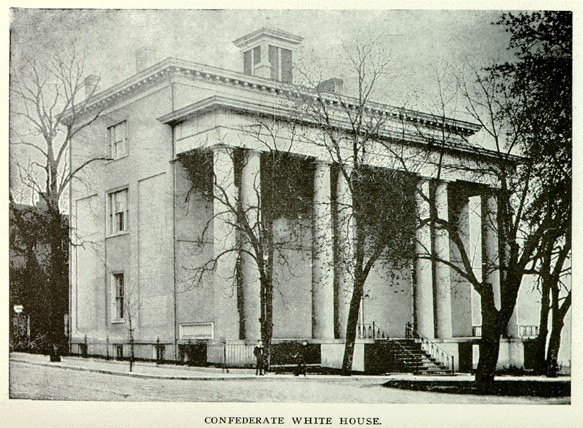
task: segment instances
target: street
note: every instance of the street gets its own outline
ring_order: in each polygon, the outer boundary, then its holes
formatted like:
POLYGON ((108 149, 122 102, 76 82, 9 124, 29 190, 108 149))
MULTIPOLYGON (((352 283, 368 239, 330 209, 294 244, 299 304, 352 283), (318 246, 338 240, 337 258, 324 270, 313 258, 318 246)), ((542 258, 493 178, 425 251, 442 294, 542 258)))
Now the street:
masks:
POLYGON ((262 378, 241 379, 241 378, 209 380, 155 379, 65 369, 57 366, 38 365, 19 361, 10 361, 10 399, 52 400, 119 401, 220 402, 266 402, 309 403, 448 403, 471 404, 564 404, 570 401, 569 397, 550 399, 531 397, 507 397, 460 395, 399 390, 383 387, 384 377, 339 378, 297 377, 289 375, 268 375, 262 378))

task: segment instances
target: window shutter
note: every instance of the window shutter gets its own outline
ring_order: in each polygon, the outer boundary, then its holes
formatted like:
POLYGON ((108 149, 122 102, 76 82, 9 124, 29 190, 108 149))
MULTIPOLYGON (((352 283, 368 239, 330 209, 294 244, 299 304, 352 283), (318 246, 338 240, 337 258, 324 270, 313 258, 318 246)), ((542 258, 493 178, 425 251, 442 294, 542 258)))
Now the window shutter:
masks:
POLYGON ((271 66, 271 78, 275 80, 279 80, 279 69, 278 52, 278 48, 274 46, 270 45, 269 46, 268 54, 269 56, 269 62, 271 66))
POLYGON ((110 322, 117 320, 116 303, 116 292, 115 277, 112 275, 110 275, 110 294, 109 292, 110 298, 110 322))
POLYGON ((287 49, 282 48, 280 52, 281 54, 281 80, 288 83, 291 83, 293 78, 292 71, 292 51, 287 49))
POLYGON ((252 51, 250 50, 246 52, 245 52, 243 57, 244 63, 244 73, 248 75, 252 75, 252 51))
POLYGON ((258 46, 253 49, 253 64, 255 65, 261 62, 261 48, 262 47, 258 46))

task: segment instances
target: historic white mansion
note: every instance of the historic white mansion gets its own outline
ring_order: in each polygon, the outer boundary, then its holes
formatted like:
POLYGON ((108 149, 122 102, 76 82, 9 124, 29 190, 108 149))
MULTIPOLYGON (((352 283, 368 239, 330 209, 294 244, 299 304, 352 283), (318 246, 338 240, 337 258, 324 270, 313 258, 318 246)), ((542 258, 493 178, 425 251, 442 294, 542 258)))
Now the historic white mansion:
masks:
MULTIPOLYGON (((309 91, 293 85, 294 51, 303 38, 279 30, 261 29, 233 42, 241 51, 242 71, 231 71, 172 58, 153 64, 150 50, 136 52, 137 74, 87 100, 86 120, 97 118, 73 141, 71 159, 73 168, 91 158, 107 156, 112 160, 92 163, 70 188, 70 203, 73 240, 70 268, 70 337, 72 353, 128 358, 132 336, 136 358, 216 364, 250 364, 253 360, 251 349, 260 335, 260 286, 252 257, 237 257, 233 219, 225 210, 225 200, 256 206, 266 183, 261 176, 267 153, 266 141, 248 131, 258 122, 285 123, 291 116, 288 89, 309 91), (201 161, 196 186, 184 162, 197 157, 201 161), (225 198, 209 198, 203 187, 214 186, 225 198)), ((283 168, 274 188, 286 182, 307 200, 307 209, 290 207, 273 220, 274 239, 284 242, 287 235, 297 233, 294 243, 279 250, 286 263, 273 263, 273 358, 284 365, 286 357, 277 355, 277 344, 308 340, 311 362, 336 369, 341 365, 348 312, 348 298, 342 266, 351 252, 339 251, 335 242, 351 242, 351 227, 340 227, 339 201, 350 199, 344 177, 324 148, 282 132, 272 139, 272 145, 291 155, 294 171, 304 171, 293 176, 283 168)), ((470 370, 476 363, 481 320, 472 287, 447 265, 418 254, 432 250, 439 258, 459 263, 459 255, 446 234, 433 232, 429 223, 416 232, 415 249, 405 263, 375 265, 368 277, 361 306, 353 370, 374 371, 396 349, 410 356, 417 351, 405 343, 407 324, 413 325, 427 354, 438 352, 447 356, 436 359, 458 370, 470 370)), ((460 144, 479 130, 476 124, 378 104, 373 107, 387 116, 385 147, 399 146, 399 153, 422 150, 428 158, 441 155, 443 167, 438 175, 433 162, 410 170, 422 195, 412 195, 411 219, 427 216, 433 204, 441 218, 456 218, 475 259, 477 272, 488 259, 498 258, 498 235, 482 212, 496 212, 496 180, 482 171, 494 156, 485 149, 471 150, 460 144), (419 132, 447 135, 443 148, 422 143, 419 132)), ((502 341, 499 365, 523 366, 526 330, 514 316, 502 341)), ((371 157, 371 167, 391 169, 401 168, 388 154, 371 157)), ((307 120, 301 125, 303 133, 317 135, 318 127, 307 120)), ((343 82, 332 78, 320 88, 339 91, 343 82)), ((499 271, 487 272, 489 282, 499 288, 499 271)), ((89 88, 95 80, 86 79, 89 88)))

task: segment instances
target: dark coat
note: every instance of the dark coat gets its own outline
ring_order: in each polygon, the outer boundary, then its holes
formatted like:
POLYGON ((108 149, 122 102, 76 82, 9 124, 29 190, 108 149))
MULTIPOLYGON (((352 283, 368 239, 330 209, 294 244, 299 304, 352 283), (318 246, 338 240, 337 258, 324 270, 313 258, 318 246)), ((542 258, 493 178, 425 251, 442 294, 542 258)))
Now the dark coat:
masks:
POLYGON ((256 345, 253 352, 256 358, 258 363, 263 363, 263 361, 265 357, 265 348, 262 346, 256 345))

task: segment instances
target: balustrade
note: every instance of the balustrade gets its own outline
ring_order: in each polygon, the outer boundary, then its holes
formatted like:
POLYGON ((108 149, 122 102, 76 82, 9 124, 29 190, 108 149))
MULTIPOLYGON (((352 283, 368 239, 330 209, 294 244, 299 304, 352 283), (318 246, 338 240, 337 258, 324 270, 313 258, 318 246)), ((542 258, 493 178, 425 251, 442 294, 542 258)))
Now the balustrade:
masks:
MULTIPOLYGON (((539 333, 539 325, 518 325, 518 333, 520 338, 534 338, 538 337, 539 333)), ((472 337, 482 337, 482 325, 472 326, 472 337)))
POLYGON ((377 326, 375 322, 370 324, 366 323, 361 323, 357 324, 357 339, 388 339, 389 337, 382 329, 377 326))

